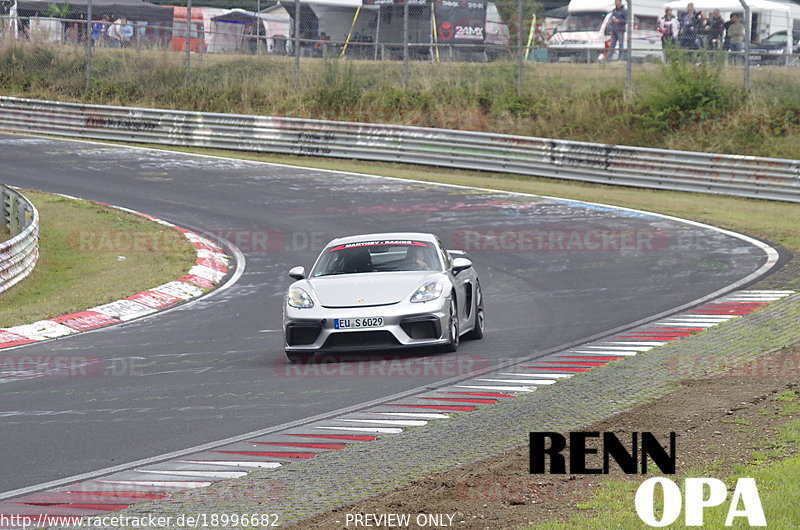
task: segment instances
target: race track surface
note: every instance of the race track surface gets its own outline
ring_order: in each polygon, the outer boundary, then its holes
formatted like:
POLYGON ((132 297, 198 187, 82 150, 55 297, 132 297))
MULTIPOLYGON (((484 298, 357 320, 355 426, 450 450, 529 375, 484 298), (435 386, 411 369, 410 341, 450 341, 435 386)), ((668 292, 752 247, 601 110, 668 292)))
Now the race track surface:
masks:
MULTIPOLYGON (((738 238, 690 224, 634 212, 535 197, 114 146, 0 134, 0 183, 73 195, 138 210, 191 229, 222 237, 237 245, 246 256, 246 269, 237 283, 214 296, 149 319, 0 353, 6 355, 96 356, 106 360, 107 375, 94 377, 46 377, 5 381, 0 386, 1 493, 320 414, 442 380, 453 373, 399 374, 394 377, 350 376, 345 369, 301 374, 286 367, 280 332, 281 306, 290 266, 310 266, 323 244, 335 236, 384 231, 432 231, 451 248, 466 248, 480 274, 487 307, 487 335, 481 342, 464 342, 456 355, 479 355, 494 361, 527 356, 586 338, 696 300, 754 272, 767 260, 764 251, 738 238)), ((87 241, 97 227, 73 227, 87 241)), ((93 251, 125 253, 136 249, 103 247, 93 251)))

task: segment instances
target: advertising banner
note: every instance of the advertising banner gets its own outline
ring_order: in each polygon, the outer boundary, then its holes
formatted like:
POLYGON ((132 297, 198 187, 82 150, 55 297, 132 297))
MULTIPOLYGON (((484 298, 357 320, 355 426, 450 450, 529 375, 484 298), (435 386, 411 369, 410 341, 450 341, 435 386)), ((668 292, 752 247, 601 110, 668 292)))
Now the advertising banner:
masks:
POLYGON ((484 30, 486 23, 487 2, 483 1, 434 0, 434 13, 436 21, 437 40, 443 43, 452 44, 467 43, 484 43, 485 35, 484 30))

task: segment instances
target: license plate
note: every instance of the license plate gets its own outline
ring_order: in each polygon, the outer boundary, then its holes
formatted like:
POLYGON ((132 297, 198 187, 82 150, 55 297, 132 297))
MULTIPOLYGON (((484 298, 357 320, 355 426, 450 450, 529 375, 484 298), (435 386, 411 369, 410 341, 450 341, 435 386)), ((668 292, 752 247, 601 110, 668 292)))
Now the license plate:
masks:
POLYGON ((383 325, 383 317, 364 317, 360 318, 334 319, 334 329, 349 329, 364 328, 379 327, 383 325))

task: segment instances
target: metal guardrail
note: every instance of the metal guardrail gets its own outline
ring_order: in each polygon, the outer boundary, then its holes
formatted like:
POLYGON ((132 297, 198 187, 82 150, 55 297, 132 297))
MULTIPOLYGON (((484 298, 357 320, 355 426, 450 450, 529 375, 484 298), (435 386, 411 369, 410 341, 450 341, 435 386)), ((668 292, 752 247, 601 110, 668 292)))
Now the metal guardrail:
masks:
POLYGON ((644 148, 477 132, 377 124, 105 106, 0 97, 0 129, 83 138, 179 146, 187 146, 418 164, 648 188, 713 193, 800 203, 800 160, 780 159, 644 148))
POLYGON ((38 237, 39 227, 39 215, 37 209, 23 195, 16 191, 0 184, 0 198, 2 198, 2 223, 9 231, 11 238, 0 243, 0 293, 4 292, 29 275, 38 261, 39 253, 38 237))

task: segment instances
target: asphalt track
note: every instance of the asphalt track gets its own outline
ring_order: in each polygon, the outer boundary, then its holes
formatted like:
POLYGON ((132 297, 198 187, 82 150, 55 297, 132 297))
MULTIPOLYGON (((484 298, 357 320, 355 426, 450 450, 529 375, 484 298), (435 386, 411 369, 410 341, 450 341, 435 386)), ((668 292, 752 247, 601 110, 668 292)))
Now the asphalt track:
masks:
MULTIPOLYGON (((348 376, 344 369, 300 375, 287 370, 279 331, 283 290, 291 282, 285 272, 294 265, 310 266, 323 243, 336 236, 379 231, 433 231, 449 246, 467 248, 481 276, 487 309, 487 335, 481 342, 464 342, 456 356, 471 355, 498 361, 534 354, 654 315, 702 297, 752 273, 767 261, 764 251, 740 239, 686 223, 633 212, 525 196, 115 146, 0 134, 0 182, 106 202, 155 215, 184 227, 219 235, 237 244, 246 257, 246 269, 238 282, 215 296, 145 320, 13 350, 4 354, 97 356, 106 360, 107 375, 95 377, 45 377, 0 383, 0 493, 153 456, 342 408, 451 377, 453 373, 402 374, 391 377, 348 376)), ((130 248, 96 248, 124 255, 130 248)), ((78 236, 95 227, 74 227, 78 236)))

